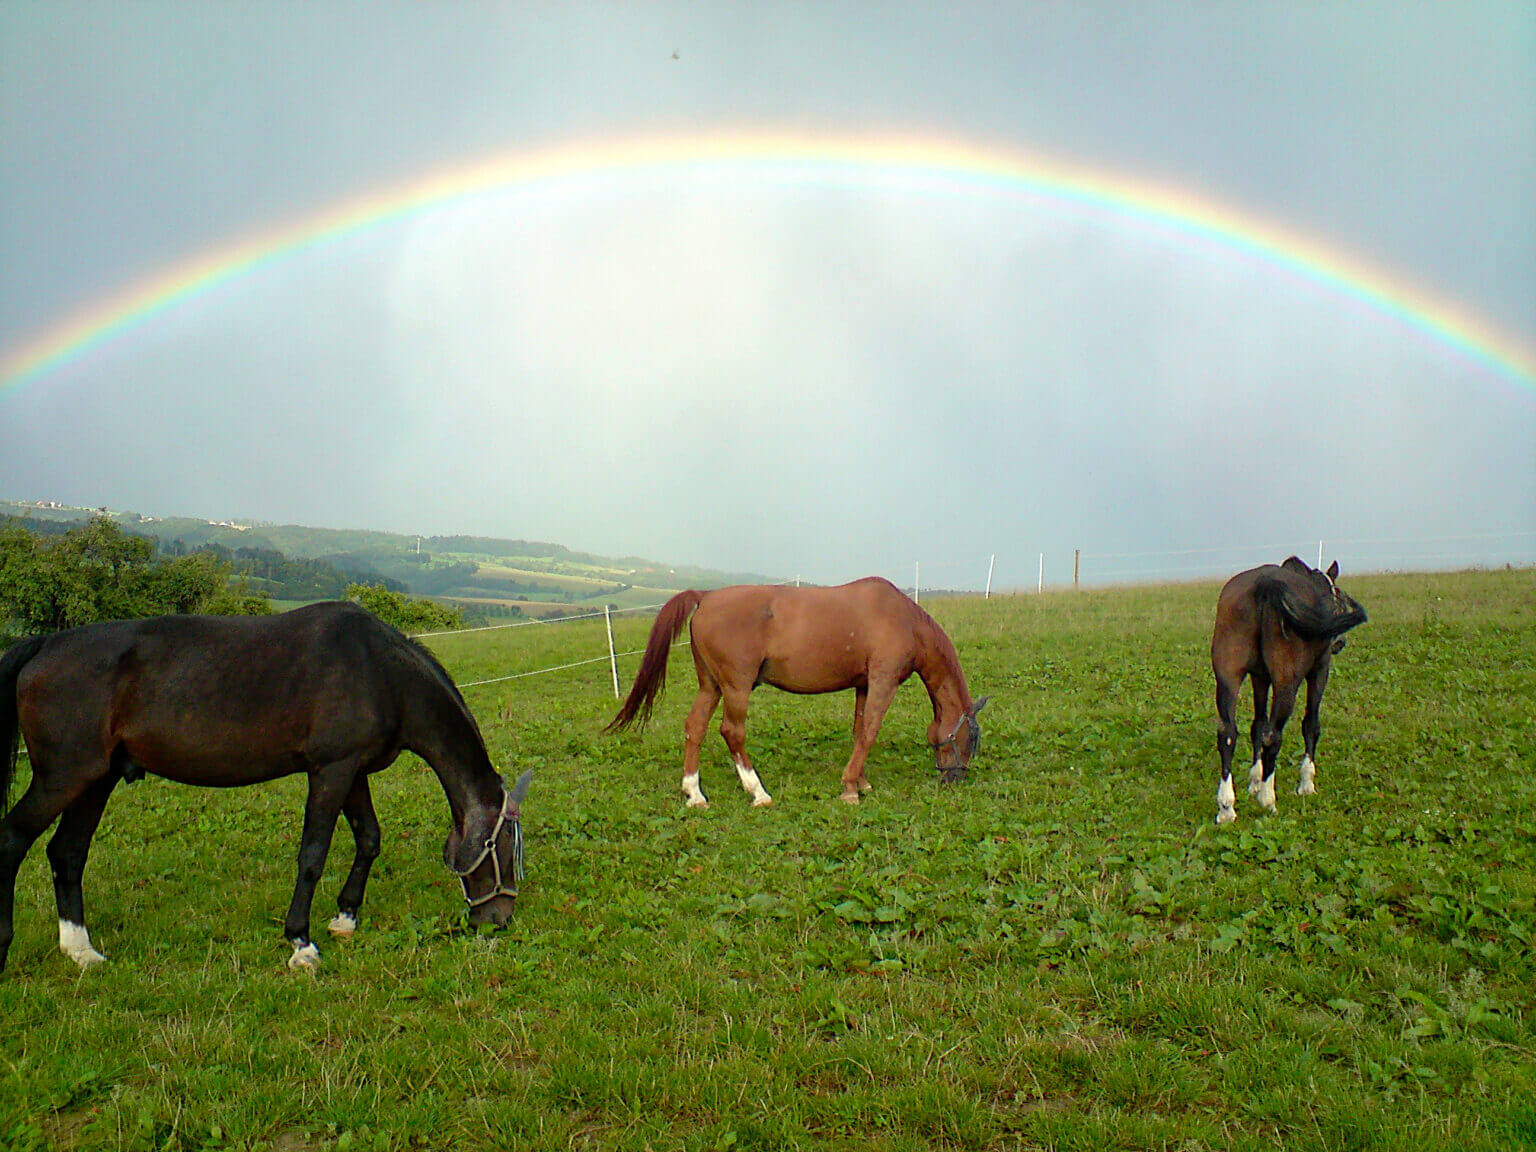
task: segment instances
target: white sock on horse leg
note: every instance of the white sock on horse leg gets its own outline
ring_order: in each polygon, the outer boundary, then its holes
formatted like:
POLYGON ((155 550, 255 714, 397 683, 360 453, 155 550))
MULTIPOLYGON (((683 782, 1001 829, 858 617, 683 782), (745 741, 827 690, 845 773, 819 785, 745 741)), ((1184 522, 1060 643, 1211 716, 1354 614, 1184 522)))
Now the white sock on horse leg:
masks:
POLYGON ((1216 816, 1217 825, 1228 823, 1236 819, 1234 790, 1231 777, 1227 776, 1221 779, 1217 793, 1218 810, 1216 816))
POLYGON ((768 806, 772 804, 772 798, 763 787, 755 770, 747 765, 742 759, 736 758, 735 764, 739 779, 743 787, 753 798, 753 806, 768 806))
POLYGON ((686 807, 707 807, 707 800, 700 787, 698 773, 682 776, 682 789, 686 799, 686 807))
POLYGON ((1262 786, 1263 778, 1263 763, 1261 758, 1256 758, 1249 770, 1248 791, 1250 795, 1257 796, 1262 786))
POLYGON ((1300 766, 1298 783, 1295 794, 1302 795, 1312 795, 1315 791, 1316 766, 1310 756, 1304 756, 1300 766))
POLYGON ((59 946, 62 952, 82 968, 86 968, 104 961, 105 957, 94 949, 90 942, 88 931, 85 926, 61 919, 59 923, 59 946))
POLYGON ((310 942, 306 942, 303 946, 295 945, 293 955, 289 958, 288 965, 291 969, 297 970, 302 969, 313 971, 320 967, 320 954, 317 946, 310 942))

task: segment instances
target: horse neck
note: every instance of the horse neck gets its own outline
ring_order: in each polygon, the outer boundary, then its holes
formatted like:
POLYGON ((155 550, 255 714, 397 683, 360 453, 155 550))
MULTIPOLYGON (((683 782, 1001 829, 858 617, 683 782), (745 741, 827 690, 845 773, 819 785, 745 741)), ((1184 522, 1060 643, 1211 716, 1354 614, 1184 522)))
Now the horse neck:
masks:
POLYGON ((948 720, 958 722, 959 717, 972 703, 964 674, 953 646, 941 629, 930 620, 924 620, 924 626, 918 629, 918 650, 916 660, 916 670, 923 681, 932 701, 935 717, 941 724, 948 720))
POLYGON ((425 673, 430 681, 411 694, 412 702, 406 709, 401 737, 402 744, 426 762, 437 777, 447 797, 456 826, 462 825, 465 814, 473 808, 501 806, 503 799, 503 782, 491 762, 478 728, 456 691, 432 675, 425 673))

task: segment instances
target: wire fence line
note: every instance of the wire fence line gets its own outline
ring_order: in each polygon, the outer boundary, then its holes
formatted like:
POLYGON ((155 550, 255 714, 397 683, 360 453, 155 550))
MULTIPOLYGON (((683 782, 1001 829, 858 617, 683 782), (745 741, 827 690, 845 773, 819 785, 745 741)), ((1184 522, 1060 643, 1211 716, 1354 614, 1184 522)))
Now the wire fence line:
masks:
POLYGON ((423 639, 445 636, 526 627, 540 625, 544 626, 572 621, 598 618, 632 612, 649 611, 662 607, 661 603, 606 610, 587 613, 521 620, 504 624, 484 625, 458 629, 416 633, 412 634, 414 638, 423 639))
POLYGON ((1085 586, 1100 587, 1165 580, 1215 579, 1293 554, 1320 566, 1337 557, 1346 571, 1352 574, 1442 570, 1458 567, 1536 566, 1536 529, 1514 528, 1504 531, 1408 536, 1352 536, 1297 538, 1276 542, 1139 550, 1081 547, 1037 550, 1006 543, 994 553, 981 553, 966 561, 949 558, 882 565, 876 572, 919 598, 942 593, 1023 593, 1085 586))
MULTIPOLYGON (((917 561, 907 570, 915 582, 891 581, 918 598, 945 593, 979 594, 990 583, 991 590, 1011 593, 1089 586, 1222 577, 1293 553, 1318 564, 1327 556, 1342 556, 1350 573, 1448 569, 1452 567, 1536 567, 1536 529, 1502 532, 1451 534, 1410 537, 1348 537, 1264 544, 1245 544, 1161 550, 1121 551, 1074 549, 1061 558, 1041 552, 1024 554, 1031 561, 1028 582, 1004 579, 991 583, 998 557, 992 554, 973 562, 951 559, 931 563, 917 561), (926 588, 917 582, 922 571, 937 577, 935 584, 926 588)), ((545 626, 656 610, 664 606, 658 603, 555 617, 416 634, 416 638, 427 642, 442 637, 534 626, 545 626)), ((476 687, 605 663, 613 669, 616 697, 618 693, 617 659, 641 654, 643 650, 614 651, 610 628, 605 655, 459 684, 461 688, 476 687)), ((810 583, 798 577, 778 582, 786 586, 810 583)), ((1016 557, 1005 561, 1010 569, 1021 567, 1016 557)), ((685 638, 672 647, 689 646, 685 638)))
MULTIPOLYGON (((609 662, 611 656, 606 655, 584 660, 572 662, 550 667, 531 670, 483 680, 457 684, 459 688, 475 687, 565 670, 600 663, 609 662)), ((618 657, 624 657, 642 654, 645 649, 635 649, 613 654, 618 657)), ((673 648, 690 646, 691 642, 687 640, 681 640, 672 645, 673 648)))

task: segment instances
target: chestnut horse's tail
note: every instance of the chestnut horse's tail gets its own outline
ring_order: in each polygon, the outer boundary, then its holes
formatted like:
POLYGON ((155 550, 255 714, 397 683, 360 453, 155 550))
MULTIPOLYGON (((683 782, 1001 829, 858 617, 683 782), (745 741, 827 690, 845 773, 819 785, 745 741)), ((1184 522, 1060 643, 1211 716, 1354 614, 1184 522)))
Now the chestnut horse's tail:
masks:
POLYGON ((687 590, 676 595, 662 607, 653 625, 637 676, 628 695, 616 716, 603 730, 607 733, 622 731, 637 723, 643 726, 648 720, 655 702, 664 691, 670 648, 705 594, 695 590, 687 590))
POLYGON ((19 743, 19 722, 16 689, 22 667, 38 653, 47 638, 39 636, 16 644, 0 655, 0 816, 9 809, 9 793, 16 762, 19 743))

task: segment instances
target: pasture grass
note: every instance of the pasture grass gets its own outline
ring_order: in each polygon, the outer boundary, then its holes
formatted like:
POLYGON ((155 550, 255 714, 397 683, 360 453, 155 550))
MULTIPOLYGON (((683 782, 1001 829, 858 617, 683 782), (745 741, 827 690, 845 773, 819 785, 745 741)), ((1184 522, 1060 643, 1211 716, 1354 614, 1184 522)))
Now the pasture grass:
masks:
MULTIPOLYGON (((982 752, 967 785, 940 788, 922 741, 929 704, 915 679, 899 693, 867 771, 876 790, 856 809, 836 801, 853 701, 755 693, 748 740, 775 807, 751 810, 714 735, 702 774, 711 809, 685 812, 679 792, 681 720, 694 692, 687 649, 674 651, 671 688, 648 732, 614 739, 599 732, 616 708, 605 662, 465 691, 505 772, 538 769, 525 812, 529 875, 514 923, 496 934, 466 930, 456 881, 439 864, 448 810, 431 772, 409 756, 374 781, 385 841, 355 938, 325 942, 319 977, 290 974, 279 926, 291 892, 304 782, 218 793, 150 780, 117 790, 96 840, 85 895, 93 940, 111 962, 82 973, 60 955, 42 843, 23 865, 11 962, 0 980, 0 1146, 165 1149, 621 1148, 626 1149, 1501 1149, 1536 1145, 1536 911, 1536 571, 1346 578, 1372 617, 1337 659, 1324 713, 1317 796, 1294 796, 1300 713, 1287 733, 1277 816, 1263 816, 1241 790, 1237 824, 1213 828, 1216 753, 1208 646, 1214 584, 930 602, 956 643, 975 694, 990 693, 982 752)), ((465 683, 604 654, 602 620, 445 637, 431 645, 465 683)), ((343 823, 316 906, 317 930, 329 916, 352 844, 343 823)), ((641 647, 648 620, 614 618, 619 650, 641 647)))

